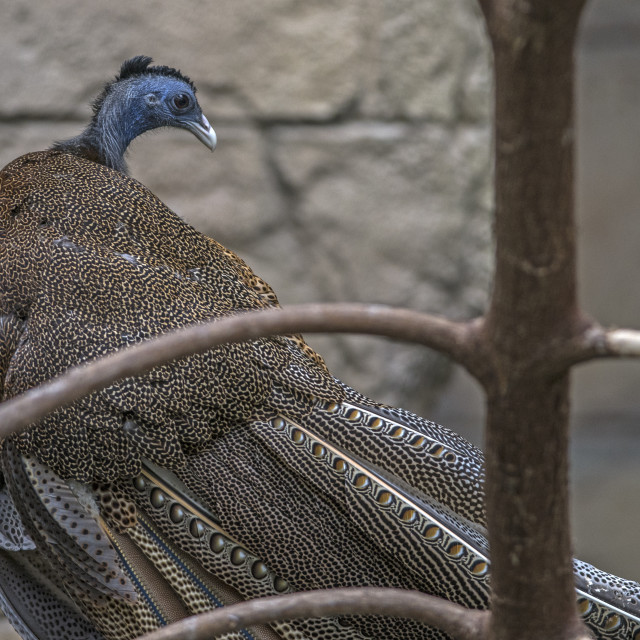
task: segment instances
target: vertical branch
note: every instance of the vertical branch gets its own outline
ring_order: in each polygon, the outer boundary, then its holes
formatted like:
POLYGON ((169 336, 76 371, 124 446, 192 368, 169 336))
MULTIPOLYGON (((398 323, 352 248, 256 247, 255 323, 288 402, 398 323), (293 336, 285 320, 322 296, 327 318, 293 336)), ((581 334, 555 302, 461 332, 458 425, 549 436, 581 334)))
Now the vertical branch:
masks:
POLYGON ((492 561, 492 639, 501 640, 544 638, 571 639, 585 636, 577 617, 571 555, 568 495, 568 466, 569 382, 568 369, 553 377, 537 373, 528 365, 556 340, 573 336, 579 327, 575 272, 575 230, 573 216, 573 53, 577 24, 584 0, 481 0, 494 51, 496 98, 495 110, 496 264, 494 288, 484 329, 488 364, 483 379, 488 398, 486 437, 487 465, 487 510, 492 561))

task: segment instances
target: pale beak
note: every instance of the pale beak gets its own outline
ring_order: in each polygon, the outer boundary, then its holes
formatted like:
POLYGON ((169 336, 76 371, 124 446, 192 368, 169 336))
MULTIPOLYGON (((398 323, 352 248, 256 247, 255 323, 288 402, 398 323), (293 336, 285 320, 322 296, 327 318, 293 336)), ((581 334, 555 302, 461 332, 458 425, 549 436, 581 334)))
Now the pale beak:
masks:
POLYGON ((187 121, 183 123, 186 128, 195 135, 195 137, 212 151, 215 150, 217 143, 217 137, 215 132, 206 118, 203 114, 201 117, 201 122, 187 121))

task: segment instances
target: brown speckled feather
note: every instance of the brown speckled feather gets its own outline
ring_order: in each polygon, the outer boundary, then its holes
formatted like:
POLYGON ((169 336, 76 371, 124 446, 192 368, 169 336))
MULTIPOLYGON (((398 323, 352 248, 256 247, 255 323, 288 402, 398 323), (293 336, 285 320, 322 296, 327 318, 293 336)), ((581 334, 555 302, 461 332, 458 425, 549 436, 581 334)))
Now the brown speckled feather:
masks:
MULTIPOLYGON (((6 216, 6 240, 0 247, 2 305, 0 313, 27 317, 5 379, 7 398, 76 364, 187 324, 277 304, 269 288, 241 260, 214 241, 196 232, 136 181, 92 162, 56 152, 33 153, 10 164, 1 175, 0 195, 6 216), (29 264, 29 273, 20 273, 29 264)), ((151 455, 159 440, 163 445, 158 462, 173 468, 184 464, 184 452, 201 450, 213 438, 246 419, 270 397, 274 369, 286 377, 288 369, 302 378, 304 391, 325 399, 339 398, 342 392, 317 359, 309 358, 296 340, 284 338, 223 347, 212 353, 162 367, 144 378, 117 384, 72 408, 74 432, 59 433, 57 415, 18 439, 17 446, 64 474, 85 481, 106 481, 139 471, 140 455, 151 455), (126 418, 132 418, 138 426, 131 438, 122 428, 126 418)))

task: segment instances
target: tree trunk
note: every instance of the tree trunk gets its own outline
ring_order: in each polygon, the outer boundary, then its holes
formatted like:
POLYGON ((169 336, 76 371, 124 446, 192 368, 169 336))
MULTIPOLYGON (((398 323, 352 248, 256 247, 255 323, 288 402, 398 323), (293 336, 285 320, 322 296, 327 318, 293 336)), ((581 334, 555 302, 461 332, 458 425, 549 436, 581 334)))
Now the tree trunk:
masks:
POLYGON ((571 556, 568 492, 569 371, 550 376, 533 367, 555 341, 575 335, 579 324, 575 272, 575 229, 573 217, 573 50, 582 0, 495 0, 482 3, 494 50, 496 102, 495 106, 496 268, 493 291, 484 329, 487 362, 483 377, 488 403, 486 435, 487 469, 487 510, 492 561, 492 637, 496 640, 567 640, 586 636, 577 615, 571 556))

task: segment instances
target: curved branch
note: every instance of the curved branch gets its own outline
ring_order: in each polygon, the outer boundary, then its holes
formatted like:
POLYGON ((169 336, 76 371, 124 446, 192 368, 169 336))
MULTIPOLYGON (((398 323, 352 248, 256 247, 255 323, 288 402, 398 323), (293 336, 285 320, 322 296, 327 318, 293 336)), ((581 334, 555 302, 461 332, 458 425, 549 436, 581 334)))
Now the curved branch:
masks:
POLYGON ((285 620, 356 614, 367 615, 383 615, 413 619, 442 630, 457 640, 485 640, 490 612, 471 610, 439 598, 417 592, 398 589, 369 587, 319 590, 258 599, 224 607, 179 621, 144 636, 139 640, 179 640, 185 638, 192 640, 207 640, 216 636, 253 625, 285 620))
POLYGON ((299 333, 332 332, 374 334, 421 344, 447 354, 456 361, 464 364, 471 359, 473 338, 477 326, 473 323, 458 323, 431 315, 405 309, 397 309, 376 305, 346 304, 311 304, 292 306, 286 309, 272 309, 246 313, 193 326, 160 336, 83 365, 72 368, 54 379, 0 404, 0 437, 4 437, 35 422, 57 408, 67 405, 120 379, 140 375, 165 362, 203 352, 215 346, 226 343, 241 342, 265 336, 299 333))

